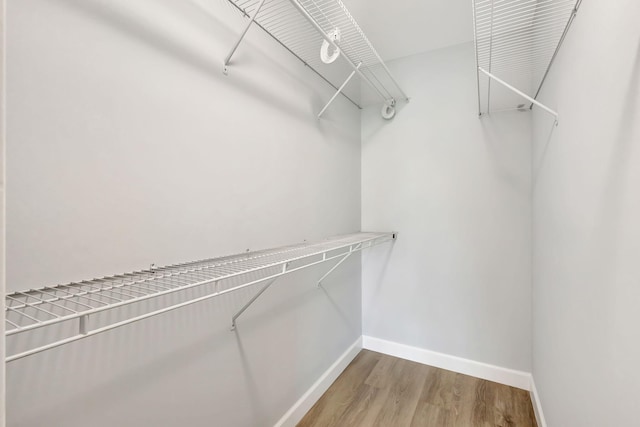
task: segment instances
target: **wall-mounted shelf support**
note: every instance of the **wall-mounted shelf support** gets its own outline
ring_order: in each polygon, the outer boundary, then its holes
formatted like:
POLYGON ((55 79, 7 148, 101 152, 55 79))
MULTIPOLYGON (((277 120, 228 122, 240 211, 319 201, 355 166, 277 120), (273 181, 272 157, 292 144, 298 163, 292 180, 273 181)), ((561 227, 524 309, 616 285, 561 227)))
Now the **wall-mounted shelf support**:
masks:
POLYGON ((232 327, 236 326, 237 319, 254 302, 281 276, 334 260, 340 260, 333 270, 347 257, 358 251, 394 240, 397 233, 385 232, 362 232, 343 236, 339 236, 314 243, 308 243, 169 266, 120 275, 11 293, 5 296, 5 316, 7 353, 6 362, 13 361, 178 309, 267 282, 255 296, 232 317, 232 327), (73 329, 59 327, 62 323, 77 322, 73 329), (17 341, 13 339, 24 334, 36 334, 17 341), (146 301, 154 301, 149 304, 136 304, 146 301), (130 305, 129 310, 117 310, 130 305), (170 295, 176 296, 172 298, 162 298, 170 295), (110 313, 106 317, 100 313, 110 313), (183 301, 175 304, 176 299, 183 301))
MULTIPOLYGON (((252 24, 256 24, 331 85, 337 92, 317 116, 320 117, 340 93, 360 107, 360 104, 355 102, 344 93, 345 86, 356 74, 386 106, 394 112, 398 99, 409 100, 392 75, 387 67, 344 5, 341 0, 271 0, 265 4, 265 0, 228 0, 242 13, 250 18, 239 39, 225 59, 225 74, 227 73, 230 60, 252 24), (324 71, 327 64, 333 63, 336 56, 342 57, 353 72, 338 89, 339 83, 330 81, 336 79, 337 72, 330 78, 324 76, 319 70, 324 71), (335 53, 328 58, 325 49, 331 47, 335 53)), ((388 119, 395 115, 390 113, 382 116, 388 119)))
POLYGON ((558 113, 543 104, 532 97, 528 95, 504 81, 493 74, 487 71, 481 67, 478 67, 479 70, 491 79, 492 79, 499 83, 508 89, 521 96, 535 105, 538 106, 547 112, 555 117, 555 122, 557 126, 558 120, 558 113))
MULTIPOLYGON (((256 293, 256 295, 249 300, 232 318, 231 327, 231 331, 234 331, 236 328, 236 322, 237 318, 241 316, 249 307, 254 302, 278 279, 276 278, 270 280, 267 284, 256 293)), ((286 272, 287 264, 283 265, 283 273, 286 272)))
MULTIPOLYGON (((496 82, 520 96, 554 116, 556 126, 558 122, 558 113, 537 100, 545 80, 580 6, 581 0, 508 1, 496 0, 472 0, 474 41, 478 92, 478 110, 479 116, 493 111, 511 110, 518 98, 510 96, 492 96, 492 81, 496 82), (489 78, 485 81, 480 79, 481 73, 489 78), (536 93, 530 97, 527 92, 536 93), (521 91, 514 86, 525 89, 521 91)), ((517 104, 517 109, 522 109, 522 105, 517 104)))
POLYGON ((249 29, 255 21, 256 18, 266 0, 261 0, 258 6, 250 18, 239 38, 226 57, 224 61, 223 73, 226 75, 228 74, 228 66, 232 57, 242 41, 246 35, 249 29))
POLYGON ((319 119, 327 109, 333 102, 336 98, 343 90, 359 69, 363 63, 359 63, 356 68, 356 69, 352 71, 345 81, 336 92, 328 102, 323 108, 318 115, 319 119))
POLYGON ((328 271, 317 281, 317 286, 321 286, 321 285, 323 281, 327 277, 344 262, 356 251, 360 249, 362 244, 360 243, 354 247, 350 247, 348 253, 342 258, 328 271))
POLYGON ((360 67, 354 63, 348 55, 344 54, 344 51, 336 40, 324 31, 322 27, 318 23, 304 7, 296 0, 290 0, 291 3, 301 14, 318 32, 327 42, 333 49, 337 49, 340 51, 341 55, 354 71, 380 96, 383 101, 387 101, 389 98, 382 93, 380 89, 373 84, 369 78, 360 71, 360 67))

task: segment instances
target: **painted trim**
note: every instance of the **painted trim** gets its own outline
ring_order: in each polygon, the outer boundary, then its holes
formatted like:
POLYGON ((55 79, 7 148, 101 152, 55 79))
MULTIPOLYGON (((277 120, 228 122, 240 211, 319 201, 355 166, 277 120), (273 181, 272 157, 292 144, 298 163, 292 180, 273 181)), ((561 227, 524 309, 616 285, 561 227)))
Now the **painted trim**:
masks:
POLYGON ((2 295, 0 302, 0 427, 6 426, 6 374, 5 351, 5 313, 6 273, 5 269, 6 257, 5 258, 6 250, 6 21, 6 4, 5 0, 0 0, 0 101, 0 149, 1 153, 0 174, 0 289, 0 295, 2 295))
POLYGON ((359 337, 320 377, 305 393, 281 418, 273 427, 284 427, 295 426, 321 397, 331 385, 346 368, 362 349, 362 337, 359 337))
POLYGON ((544 416, 541 401, 532 375, 530 386, 530 393, 532 404, 534 411, 538 427, 547 427, 546 421, 544 416))
POLYGON ((381 353, 464 374, 507 385, 529 391, 532 383, 531 374, 526 372, 501 367, 458 357, 411 346, 368 336, 363 336, 363 348, 381 353))

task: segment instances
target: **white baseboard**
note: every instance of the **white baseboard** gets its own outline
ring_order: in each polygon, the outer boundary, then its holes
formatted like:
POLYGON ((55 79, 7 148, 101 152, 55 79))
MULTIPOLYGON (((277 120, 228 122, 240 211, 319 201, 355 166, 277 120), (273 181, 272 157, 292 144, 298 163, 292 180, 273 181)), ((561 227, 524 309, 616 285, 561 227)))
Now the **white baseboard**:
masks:
POLYGON ((531 374, 526 372, 514 370, 441 353, 368 336, 363 336, 363 348, 385 354, 464 374, 511 386, 529 391, 532 383, 531 374))
POLYGON ((313 385, 307 391, 282 417, 273 427, 282 427, 295 426, 319 399, 362 349, 362 337, 359 337, 338 359, 335 363, 331 365, 313 385))
POLYGON ((545 420, 539 395, 538 394, 533 377, 531 377, 530 392, 532 404, 535 414, 538 427, 547 427, 546 420, 545 420))

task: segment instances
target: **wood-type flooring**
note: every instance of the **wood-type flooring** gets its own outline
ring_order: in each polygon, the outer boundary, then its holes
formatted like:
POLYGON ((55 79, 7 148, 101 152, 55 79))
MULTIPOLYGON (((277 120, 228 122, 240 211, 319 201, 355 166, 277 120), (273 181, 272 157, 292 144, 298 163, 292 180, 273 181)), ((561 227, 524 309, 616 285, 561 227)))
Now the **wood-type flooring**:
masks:
POLYGON ((366 350, 362 350, 346 369, 299 423, 298 427, 349 427, 353 426, 368 427, 519 427, 537 427, 529 393, 523 390, 449 371, 401 359, 366 350))

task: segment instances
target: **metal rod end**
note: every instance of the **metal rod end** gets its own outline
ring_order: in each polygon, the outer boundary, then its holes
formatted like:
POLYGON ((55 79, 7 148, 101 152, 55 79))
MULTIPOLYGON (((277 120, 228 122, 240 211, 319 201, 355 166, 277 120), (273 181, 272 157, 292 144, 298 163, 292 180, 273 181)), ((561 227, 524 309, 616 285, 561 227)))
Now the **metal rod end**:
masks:
POLYGON ((223 67, 223 74, 226 76, 228 76, 228 66, 225 64, 223 67))

